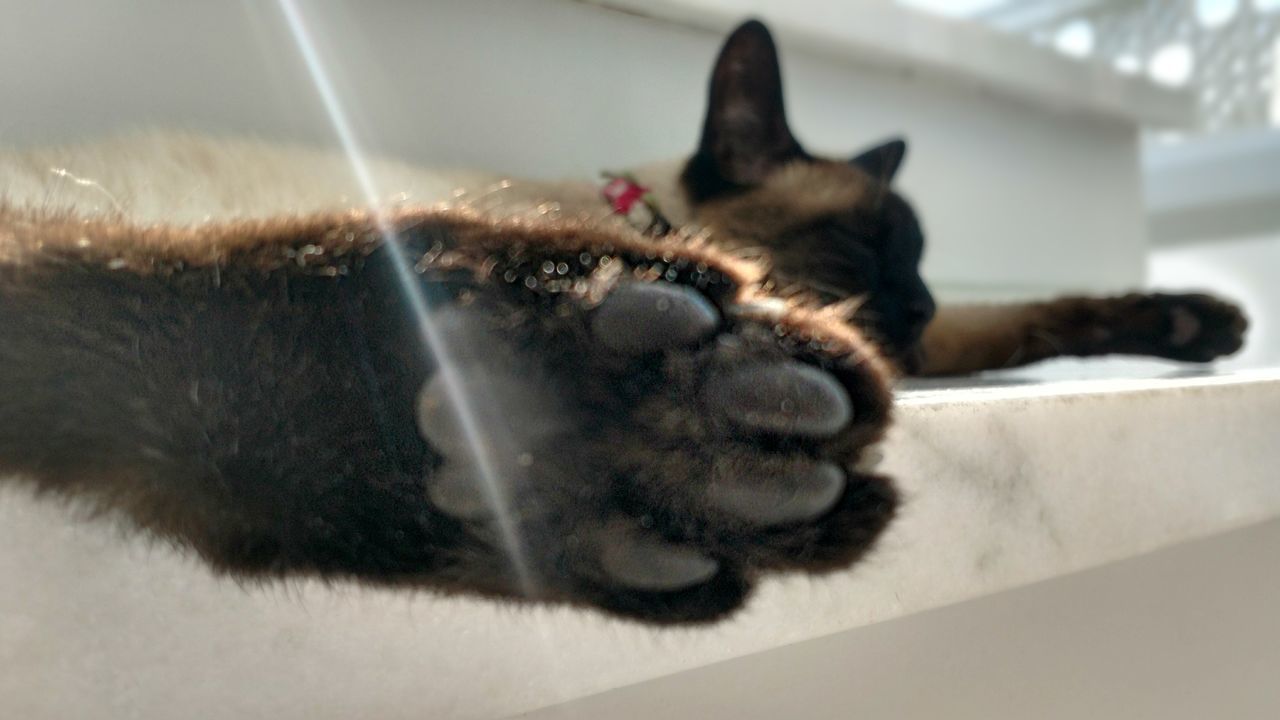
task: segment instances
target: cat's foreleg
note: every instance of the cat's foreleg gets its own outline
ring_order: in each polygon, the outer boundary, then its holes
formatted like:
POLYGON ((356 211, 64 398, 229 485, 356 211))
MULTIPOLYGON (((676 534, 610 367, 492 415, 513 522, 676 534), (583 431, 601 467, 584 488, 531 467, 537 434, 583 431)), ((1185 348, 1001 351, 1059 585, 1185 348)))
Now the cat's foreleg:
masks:
POLYGON ((954 375, 1020 366, 1055 357, 1118 355, 1144 356, 1191 362, 1205 362, 1234 353, 1242 347, 1247 321, 1242 311, 1234 304, 1207 294, 1131 294, 1109 297, 1065 297, 1043 302, 978 305, 943 305, 922 336, 924 359, 920 376, 954 375))

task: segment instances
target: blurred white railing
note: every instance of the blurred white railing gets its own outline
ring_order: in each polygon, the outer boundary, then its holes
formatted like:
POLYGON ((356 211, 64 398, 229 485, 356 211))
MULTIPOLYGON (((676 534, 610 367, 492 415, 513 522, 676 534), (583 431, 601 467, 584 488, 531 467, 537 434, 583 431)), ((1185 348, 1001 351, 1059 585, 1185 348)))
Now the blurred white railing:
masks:
POLYGON ((1280 126, 1280 97, 1277 65, 1280 61, 1280 0, 1010 0, 978 12, 971 17, 997 28, 1027 35, 1037 44, 1053 47, 1066 55, 1108 61, 1123 75, 1145 75, 1161 85, 1192 89, 1197 99, 1196 129, 1204 133, 1280 126))

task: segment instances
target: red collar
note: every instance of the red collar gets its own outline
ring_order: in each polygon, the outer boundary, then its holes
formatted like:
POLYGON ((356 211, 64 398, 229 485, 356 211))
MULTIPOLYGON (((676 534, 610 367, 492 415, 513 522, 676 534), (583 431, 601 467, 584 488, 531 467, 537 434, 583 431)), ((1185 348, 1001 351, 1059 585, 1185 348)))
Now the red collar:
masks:
POLYGON ((672 225, 659 210, 656 199, 649 188, 642 185, 630 174, 614 174, 606 172, 602 174, 606 181, 602 188, 602 196, 608 202, 614 213, 626 218, 638 229, 647 234, 655 236, 663 236, 671 231, 672 225))

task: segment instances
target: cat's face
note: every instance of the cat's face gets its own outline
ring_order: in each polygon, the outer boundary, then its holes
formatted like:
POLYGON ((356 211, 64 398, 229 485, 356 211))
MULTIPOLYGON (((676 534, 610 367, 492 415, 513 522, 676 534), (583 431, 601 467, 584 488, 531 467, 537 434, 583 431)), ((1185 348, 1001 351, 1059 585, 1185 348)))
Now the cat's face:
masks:
POLYGON ((756 21, 739 27, 727 40, 712 74, 708 110, 699 149, 686 166, 681 180, 697 221, 714 229, 722 242, 767 250, 779 285, 795 285, 828 301, 861 298, 858 320, 908 372, 920 362, 919 339, 935 310, 934 300, 918 272, 925 240, 912 206, 890 187, 907 149, 903 140, 889 141, 848 160, 821 159, 806 152, 790 132, 785 116, 777 52, 766 28, 756 21))

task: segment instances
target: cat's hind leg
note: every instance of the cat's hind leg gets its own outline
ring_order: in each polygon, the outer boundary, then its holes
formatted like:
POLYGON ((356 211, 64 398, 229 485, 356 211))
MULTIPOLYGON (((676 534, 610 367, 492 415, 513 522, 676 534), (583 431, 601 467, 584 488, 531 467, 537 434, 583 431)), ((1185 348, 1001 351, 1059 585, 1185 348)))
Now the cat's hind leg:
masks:
POLYGON ((865 553, 893 515, 897 497, 889 480, 856 470, 864 448, 884 431, 890 401, 882 362, 857 332, 834 315, 757 295, 752 268, 697 242, 655 242, 637 235, 552 220, 497 222, 469 215, 406 211, 380 221, 355 213, 181 229, 30 215, 0 226, 11 250, 0 258, 0 471, 53 495, 89 501, 243 579, 307 576, 589 605, 654 622, 706 622, 740 606, 760 572, 843 568, 865 553))

